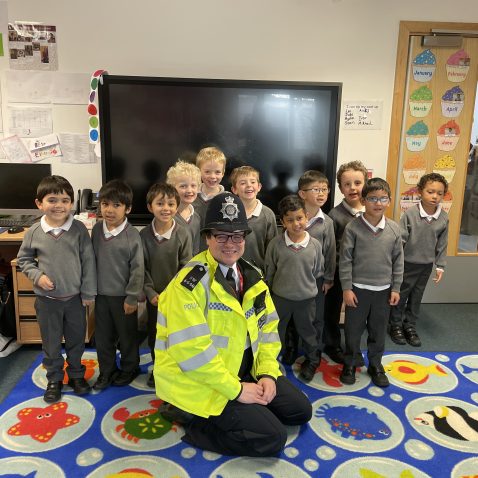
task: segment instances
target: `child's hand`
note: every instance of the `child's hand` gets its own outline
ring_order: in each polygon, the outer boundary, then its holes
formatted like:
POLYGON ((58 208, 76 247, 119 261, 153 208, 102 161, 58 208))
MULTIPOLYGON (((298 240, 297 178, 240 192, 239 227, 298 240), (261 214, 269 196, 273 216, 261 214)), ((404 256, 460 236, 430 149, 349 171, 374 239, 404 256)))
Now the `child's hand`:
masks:
POLYGON ((353 307, 353 308, 357 307, 358 301, 358 300, 355 294, 352 290, 344 290, 343 293, 343 300, 346 306, 353 307))
POLYGON ((133 305, 127 304, 125 301, 124 304, 124 311, 126 315, 134 313, 137 309, 137 304, 133 305))
POLYGON ((327 293, 333 286, 334 285, 333 282, 324 282, 322 288, 322 290, 324 294, 325 296, 327 293))
POLYGON ((437 284, 441 281, 444 271, 440 269, 436 269, 436 274, 434 279, 433 277, 433 281, 437 284))
POLYGON ((45 276, 45 274, 41 276, 37 283, 38 286, 43 289, 48 291, 56 289, 54 284, 46 274, 45 276))
POLYGON ((158 305, 158 301, 159 295, 154 296, 151 300, 150 298, 150 301, 151 305, 155 307, 159 306, 158 305))
POLYGON ((93 300, 88 300, 82 299, 82 302, 83 306, 88 307, 86 306, 91 306, 93 305, 95 301, 93 300))
POLYGON ((400 299, 400 295, 398 292, 392 291, 390 296, 389 303, 392 306, 394 306, 398 304, 400 299))

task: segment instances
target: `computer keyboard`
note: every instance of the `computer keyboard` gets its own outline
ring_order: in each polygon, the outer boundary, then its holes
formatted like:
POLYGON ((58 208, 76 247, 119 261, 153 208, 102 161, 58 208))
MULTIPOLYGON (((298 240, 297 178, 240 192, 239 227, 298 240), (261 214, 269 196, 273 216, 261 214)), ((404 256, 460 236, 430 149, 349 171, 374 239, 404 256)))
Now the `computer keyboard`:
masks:
POLYGON ((34 216, 30 217, 20 217, 22 218, 14 217, 8 217, 0 218, 0 227, 9 227, 16 226, 25 227, 29 227, 33 225, 37 218, 34 216))

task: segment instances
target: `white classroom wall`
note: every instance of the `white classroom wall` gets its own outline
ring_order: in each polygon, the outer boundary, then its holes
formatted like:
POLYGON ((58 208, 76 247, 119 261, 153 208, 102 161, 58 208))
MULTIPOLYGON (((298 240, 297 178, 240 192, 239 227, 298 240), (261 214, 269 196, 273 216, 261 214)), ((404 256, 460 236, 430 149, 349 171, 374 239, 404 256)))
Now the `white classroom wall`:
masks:
MULTIPOLYGON (((386 177, 390 120, 399 24, 400 20, 462 22, 478 22, 477 0, 456 0, 452 3, 433 0, 243 0, 239 2, 230 0, 143 0, 135 2, 124 0, 84 0, 77 2, 70 0, 8 0, 8 21, 38 21, 57 26, 59 72, 90 73, 98 69, 105 69, 111 74, 128 75, 241 79, 343 82, 342 100, 383 100, 383 129, 373 131, 339 130, 338 165, 353 159, 360 159, 378 176, 386 177)), ((53 106, 54 132, 88 133, 86 106, 53 106)), ((101 183, 100 165, 67 165, 56 162, 53 167, 54 173, 63 174, 70 179, 76 189, 86 187, 98 188, 101 183)), ((5 89, 5 71, 9 68, 7 56, 0 58, 0 67, 5 130, 8 93, 5 89)), ((4 37, 5 54, 9 45, 4 37)), ((337 191, 336 202, 341 195, 337 191)), ((449 296, 445 301, 454 301, 449 296)))

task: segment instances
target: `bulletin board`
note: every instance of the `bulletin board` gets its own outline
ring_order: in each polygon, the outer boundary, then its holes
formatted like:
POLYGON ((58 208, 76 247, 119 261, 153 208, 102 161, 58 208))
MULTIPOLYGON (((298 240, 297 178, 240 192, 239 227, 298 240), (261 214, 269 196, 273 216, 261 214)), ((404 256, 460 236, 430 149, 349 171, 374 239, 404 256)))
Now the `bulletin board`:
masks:
MULTIPOLYGON (((457 255, 457 251, 469 148, 478 75, 478 38, 464 38, 461 47, 422 47, 422 36, 431 32, 429 27, 423 29, 423 34, 410 34, 406 62, 397 62, 397 69, 387 176, 392 186, 393 198, 393 218, 398 221, 404 211, 418 202, 419 197, 416 185, 422 175, 433 172, 440 173, 448 180, 449 188, 442 205, 449 215, 448 255, 457 255), (403 82, 401 87, 396 83, 401 73, 403 82)), ((465 30, 472 30, 471 25, 467 24, 465 30)))

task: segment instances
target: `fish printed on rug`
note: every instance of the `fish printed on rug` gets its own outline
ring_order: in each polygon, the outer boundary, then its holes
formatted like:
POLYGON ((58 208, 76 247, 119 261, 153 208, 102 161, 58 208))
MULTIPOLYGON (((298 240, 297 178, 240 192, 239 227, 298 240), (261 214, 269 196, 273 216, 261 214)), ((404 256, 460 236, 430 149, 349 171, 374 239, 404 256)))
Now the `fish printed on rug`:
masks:
POLYGON ((164 419, 157 409, 163 404, 163 400, 159 399, 149 401, 150 405, 155 408, 141 410, 141 411, 131 414, 127 407, 122 407, 116 410, 113 414, 113 418, 121 422, 115 429, 122 437, 136 443, 141 439, 151 440, 159 438, 175 428, 172 423, 164 419))
POLYGON ((58 402, 44 408, 38 407, 30 407, 22 409, 17 413, 17 417, 20 421, 8 429, 8 435, 15 436, 30 435, 34 440, 45 443, 51 440, 60 429, 69 427, 79 423, 80 419, 77 415, 67 413, 68 405, 64 402, 58 402))
POLYGON ((438 432, 448 437, 464 441, 478 441, 478 412, 467 413, 463 408, 456 406, 436 406, 431 410, 418 415, 413 419, 417 424, 430 427, 434 429, 438 432))
POLYGON ((331 407, 330 405, 326 404, 319 407, 315 412, 316 417, 325 419, 331 427, 332 431, 344 438, 351 437, 356 440, 384 440, 391 436, 391 430, 383 421, 379 419, 376 413, 371 411, 366 408, 360 408, 355 405, 331 407))
POLYGON ((478 367, 470 366, 462 364, 460 364, 460 366, 462 373, 466 375, 474 372, 478 372, 478 367))
MULTIPOLYGON (((359 468, 360 477, 363 478, 387 478, 387 476, 379 473, 377 473, 372 470, 367 469, 363 468, 359 468)), ((415 475, 409 470, 405 470, 400 473, 399 478, 415 478, 415 475)))
POLYGON ((322 378, 324 382, 328 385, 332 387, 338 388, 342 388, 344 386, 340 381, 339 377, 342 371, 343 365, 330 362, 325 358, 323 356, 319 367, 316 372, 322 373, 322 378))
POLYGON ((396 379, 408 384, 420 385, 428 381, 430 375, 447 376, 447 374, 444 369, 437 364, 426 366, 412 361, 404 360, 395 360, 383 366, 385 371, 396 379))

